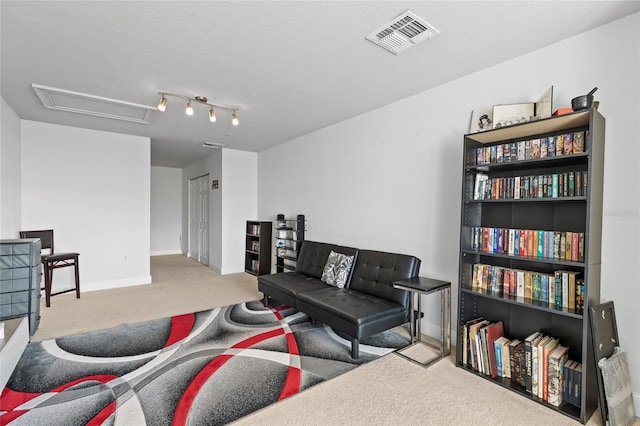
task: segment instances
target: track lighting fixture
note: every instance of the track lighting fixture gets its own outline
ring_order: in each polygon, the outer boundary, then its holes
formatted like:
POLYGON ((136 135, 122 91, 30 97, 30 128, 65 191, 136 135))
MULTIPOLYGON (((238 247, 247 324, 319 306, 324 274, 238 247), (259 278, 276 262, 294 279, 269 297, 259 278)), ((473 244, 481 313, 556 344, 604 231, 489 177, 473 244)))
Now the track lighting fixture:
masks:
POLYGON ((168 101, 166 97, 163 95, 158 105, 157 109, 162 112, 164 112, 166 109, 168 101))
POLYGON ((166 111, 168 103, 167 97, 176 97, 187 101, 186 108, 186 115, 193 115, 194 111, 192 101, 198 104, 203 104, 209 106, 209 118, 210 122, 216 122, 217 118, 215 109, 224 110, 231 112, 232 123, 235 127, 239 124, 238 115, 238 107, 236 106, 225 105, 208 102, 207 97, 199 96, 192 97, 185 95, 166 92, 158 92, 161 97, 157 109, 162 112, 166 111))

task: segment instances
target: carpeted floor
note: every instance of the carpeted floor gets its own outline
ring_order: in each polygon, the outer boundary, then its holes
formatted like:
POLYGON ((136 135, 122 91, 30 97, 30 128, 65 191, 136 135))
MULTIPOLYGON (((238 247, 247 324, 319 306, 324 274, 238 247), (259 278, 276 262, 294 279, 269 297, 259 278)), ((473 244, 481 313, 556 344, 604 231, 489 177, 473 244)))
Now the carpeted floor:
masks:
POLYGON ((311 323, 305 315, 287 307, 266 308, 258 301, 235 305, 33 343, 28 346, 0 398, 0 424, 23 425, 117 424, 134 425, 215 425, 226 424, 352 369, 408 344, 408 338, 392 331, 381 333, 362 341, 359 360, 350 358, 350 341, 338 335, 326 326, 311 323))
MULTIPOLYGON (((497 426, 532 425, 576 426, 580 423, 540 404, 473 374, 456 367, 453 355, 425 369, 394 354, 389 354, 254 412, 233 422, 236 426, 278 426, 291 424, 310 426, 343 425, 383 426, 400 424, 497 426)), ((46 308, 42 299, 40 328, 30 340, 36 342, 93 331, 125 324, 131 324, 215 308, 259 299, 262 295, 257 290, 256 277, 246 273, 221 275, 190 259, 180 255, 151 257, 151 272, 154 284, 87 292, 83 292, 81 299, 76 299, 72 292, 53 297, 51 307, 46 308)), ((601 426, 598 410, 587 423, 587 426, 601 426)), ((139 425, 130 419, 115 424, 126 426, 139 425)), ((74 419, 70 424, 82 424, 74 419)), ((51 424, 48 418, 44 425, 51 424)))

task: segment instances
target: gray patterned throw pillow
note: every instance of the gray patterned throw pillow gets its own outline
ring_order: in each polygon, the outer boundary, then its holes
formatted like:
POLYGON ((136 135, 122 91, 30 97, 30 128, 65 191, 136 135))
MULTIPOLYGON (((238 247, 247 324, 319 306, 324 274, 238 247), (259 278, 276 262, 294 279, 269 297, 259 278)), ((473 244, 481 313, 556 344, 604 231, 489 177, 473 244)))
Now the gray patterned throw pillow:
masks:
POLYGON ((324 282, 335 287, 342 288, 345 286, 350 271, 353 263, 354 256, 350 256, 332 251, 331 252, 323 271, 321 279, 324 282))

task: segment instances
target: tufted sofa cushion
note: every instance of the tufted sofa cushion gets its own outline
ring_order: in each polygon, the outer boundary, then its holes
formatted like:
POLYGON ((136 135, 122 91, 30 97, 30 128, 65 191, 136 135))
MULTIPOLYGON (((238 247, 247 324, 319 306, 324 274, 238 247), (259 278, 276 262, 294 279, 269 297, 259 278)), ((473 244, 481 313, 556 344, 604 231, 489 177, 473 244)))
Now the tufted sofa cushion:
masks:
POLYGON ((332 244, 305 240, 303 243, 297 258, 295 272, 320 279, 329 256, 332 251, 350 256, 356 256, 359 249, 348 247, 339 246, 332 244))
POLYGON ((358 256, 353 273, 349 288, 367 294, 398 303, 408 308, 409 297, 409 293, 405 291, 393 288, 393 282, 399 280, 412 277, 417 276, 420 268, 420 259, 410 255, 396 254, 370 250, 360 250, 358 256))

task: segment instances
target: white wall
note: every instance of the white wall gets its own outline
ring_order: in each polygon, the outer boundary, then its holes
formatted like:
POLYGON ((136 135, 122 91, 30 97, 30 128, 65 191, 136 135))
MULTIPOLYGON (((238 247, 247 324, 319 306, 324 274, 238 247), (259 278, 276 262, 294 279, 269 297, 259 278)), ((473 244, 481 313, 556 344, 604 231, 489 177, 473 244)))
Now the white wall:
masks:
MULTIPOLYGON (((602 252, 602 301, 614 300, 621 343, 629 353, 631 377, 635 395, 636 412, 640 412, 640 341, 637 337, 638 310, 637 303, 640 298, 639 274, 635 266, 639 257, 640 177, 638 169, 640 130, 637 119, 640 115, 640 13, 626 18, 376 110, 261 152, 258 161, 259 216, 274 218, 277 213, 307 215, 307 238, 359 247, 414 254, 422 259, 421 274, 451 281, 453 285, 452 321, 454 342, 457 310, 458 262, 463 135, 468 131, 471 110, 481 107, 537 100, 550 86, 554 85, 554 108, 570 106, 570 99, 598 86, 596 97, 601 103, 599 109, 606 119, 605 189, 602 252)), ((426 333, 437 336, 439 305, 437 298, 426 298, 426 333)))
POLYGON ((0 239, 13 239, 18 238, 21 224, 21 179, 20 166, 21 158, 20 141, 21 137, 20 130, 20 119, 12 108, 8 105, 4 99, 0 97, 0 126, 1 130, 0 141, 0 239))
POLYGON ((182 218, 182 169, 152 166, 150 183, 151 189, 150 197, 151 209, 150 224, 151 228, 150 235, 151 240, 150 245, 151 255, 181 254, 182 218))
POLYGON ((210 268, 219 273, 221 273, 223 266, 222 224, 222 187, 219 182, 222 178, 222 170, 223 166, 222 159, 222 149, 215 149, 210 156, 204 159, 204 163, 209 175, 210 186, 214 180, 218 180, 219 184, 217 189, 211 189, 209 193, 209 222, 210 226, 209 230, 210 246, 209 264, 210 268))
POLYGON ((188 180, 208 173, 210 182, 217 179, 219 183, 218 189, 211 189, 209 195, 210 211, 209 224, 210 248, 209 267, 220 274, 244 272, 244 252, 245 226, 247 220, 255 220, 257 215, 257 153, 222 148, 214 151, 210 156, 192 163, 183 169, 183 235, 188 236, 188 180))
POLYGON ((244 272, 245 239, 246 235, 246 221, 257 219, 257 153, 234 150, 223 148, 222 153, 222 177, 220 184, 222 191, 222 240, 222 263, 221 274, 244 272))
MULTIPOLYGON (((86 291, 147 283, 151 282, 149 259, 150 221, 150 138, 97 131, 23 120, 21 124, 22 140, 22 229, 54 229, 56 252, 73 251, 80 253, 80 269, 81 291, 86 291)), ((72 268, 64 268, 54 272, 54 290, 72 287, 72 268)))

